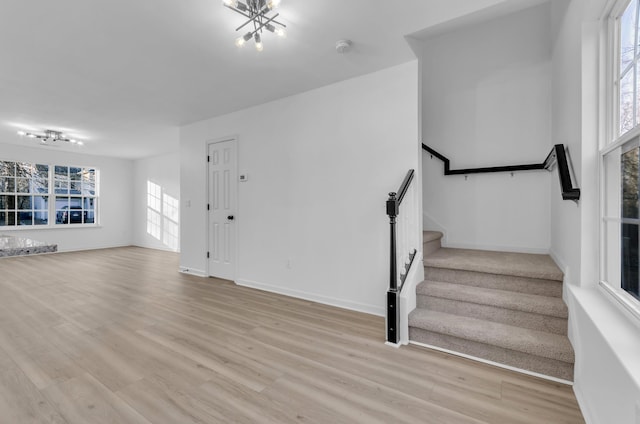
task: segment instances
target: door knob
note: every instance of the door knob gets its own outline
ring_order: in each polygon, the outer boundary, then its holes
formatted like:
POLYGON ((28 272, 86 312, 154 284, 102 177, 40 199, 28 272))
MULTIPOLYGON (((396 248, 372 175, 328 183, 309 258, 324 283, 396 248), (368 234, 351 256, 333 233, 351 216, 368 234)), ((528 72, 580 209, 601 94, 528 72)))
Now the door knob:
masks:
POLYGON ((227 219, 232 221, 233 219, 234 221, 234 216, 233 215, 229 215, 227 218, 227 219))

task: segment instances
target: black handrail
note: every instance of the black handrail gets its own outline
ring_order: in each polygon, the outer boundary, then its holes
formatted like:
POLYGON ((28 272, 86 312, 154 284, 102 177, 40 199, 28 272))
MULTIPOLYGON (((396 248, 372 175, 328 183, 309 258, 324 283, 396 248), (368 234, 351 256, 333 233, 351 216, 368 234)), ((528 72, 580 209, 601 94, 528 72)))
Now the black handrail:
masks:
POLYGON ((399 304, 400 294, 410 268, 417 253, 416 249, 410 252, 409 257, 409 263, 404 265, 404 271, 400 277, 400 284, 398 284, 397 268, 396 223, 396 219, 400 212, 400 206, 413 180, 415 172, 412 168, 407 173, 397 192, 391 192, 386 203, 386 208, 390 223, 390 259, 389 288, 387 294, 387 341, 394 344, 398 344, 400 334, 398 330, 400 320, 399 309, 399 304))
POLYGON ((556 144, 544 161, 545 169, 551 171, 555 162, 558 166, 558 172, 563 200, 573 200, 577 202, 580 198, 581 192, 579 188, 573 187, 567 157, 566 149, 564 145, 560 144, 556 144))
POLYGON ((402 202, 414 177, 415 171, 411 168, 407 173, 397 193, 398 193, 398 204, 399 206, 402 202))
POLYGON ((580 197, 580 189, 573 187, 570 174, 565 147, 563 144, 555 144, 544 162, 536 164, 529 164, 506 166, 487 167, 450 170, 450 160, 433 149, 423 143, 422 148, 432 155, 444 162, 444 175, 462 175, 480 173, 509 172, 536 170, 543 170, 552 171, 555 164, 557 163, 562 195, 563 200, 573 200, 577 202, 580 197))

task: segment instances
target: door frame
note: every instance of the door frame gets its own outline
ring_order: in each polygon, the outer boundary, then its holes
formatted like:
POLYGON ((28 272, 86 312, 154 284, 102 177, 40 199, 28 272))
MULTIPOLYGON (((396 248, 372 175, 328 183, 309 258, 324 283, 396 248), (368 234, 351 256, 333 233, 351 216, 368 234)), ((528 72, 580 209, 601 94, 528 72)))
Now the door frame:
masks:
MULTIPOLYGON (((233 271, 233 278, 232 280, 235 284, 237 276, 239 249, 238 241, 239 225, 238 221, 239 211, 239 183, 238 179, 239 173, 238 165, 239 159, 239 137, 236 135, 206 140, 205 143, 205 158, 208 158, 210 145, 226 142, 235 142, 236 154, 233 159, 236 172, 236 187, 235 191, 236 201, 236 207, 234 225, 235 225, 234 238, 234 263, 232 267, 233 271)), ((205 194, 206 204, 211 204, 211 199, 209 198, 210 188, 210 183, 209 179, 210 173, 210 163, 207 159, 205 170, 205 194)), ((209 209, 207 209, 205 215, 206 243, 206 252, 211 252, 211 247, 209 209)), ((206 260, 206 277, 209 278, 213 276, 210 273, 210 259, 207 255, 206 260)))

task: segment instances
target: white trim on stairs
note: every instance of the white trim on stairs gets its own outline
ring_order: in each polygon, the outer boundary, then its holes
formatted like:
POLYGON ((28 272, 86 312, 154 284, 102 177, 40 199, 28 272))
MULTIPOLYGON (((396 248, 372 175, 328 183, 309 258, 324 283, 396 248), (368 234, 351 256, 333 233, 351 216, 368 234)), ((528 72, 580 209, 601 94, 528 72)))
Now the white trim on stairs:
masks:
POLYGON ((586 424, 596 424, 593 413, 591 410, 590 405, 585 399, 580 388, 580 384, 573 386, 573 391, 577 401, 586 424))
POLYGON ((477 357, 427 344, 410 340, 409 343, 415 345, 446 353, 479 362, 505 369, 523 374, 532 376, 555 382, 572 386, 574 383, 570 381, 534 372, 507 365, 477 357))
POLYGON ((481 250, 503 252, 525 253, 530 254, 549 254, 548 249, 540 248, 531 248, 516 246, 488 245, 465 243, 444 243, 444 236, 442 246, 448 248, 464 249, 481 250))

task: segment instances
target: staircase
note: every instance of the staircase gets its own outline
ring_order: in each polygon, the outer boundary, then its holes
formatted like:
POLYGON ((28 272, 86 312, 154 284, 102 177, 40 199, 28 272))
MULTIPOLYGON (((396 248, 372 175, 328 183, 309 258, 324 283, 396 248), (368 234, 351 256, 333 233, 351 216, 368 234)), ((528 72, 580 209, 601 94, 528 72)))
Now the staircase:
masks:
POLYGON ((416 308, 409 316, 409 341, 455 352, 568 381, 573 381, 574 352, 567 336, 567 309, 562 299, 562 272, 548 255, 543 255, 446 248, 441 247, 442 232, 425 231, 423 236, 425 280, 417 286, 416 308))

